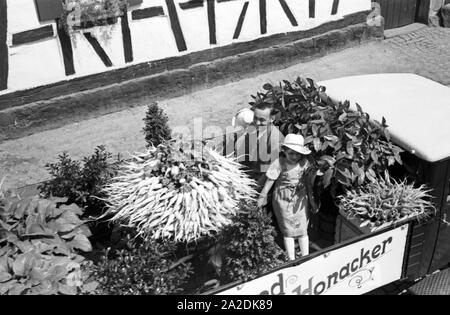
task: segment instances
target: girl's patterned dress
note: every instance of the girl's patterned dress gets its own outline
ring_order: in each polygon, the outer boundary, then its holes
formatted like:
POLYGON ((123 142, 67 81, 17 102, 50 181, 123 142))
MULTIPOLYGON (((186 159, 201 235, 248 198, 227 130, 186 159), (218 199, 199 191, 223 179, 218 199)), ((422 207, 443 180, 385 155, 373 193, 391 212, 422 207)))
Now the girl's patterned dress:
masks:
POLYGON ((282 234, 286 237, 298 237, 307 236, 309 216, 309 204, 307 190, 305 184, 305 174, 309 167, 309 163, 306 159, 290 170, 287 169, 284 158, 280 158, 272 164, 266 174, 269 179, 276 181, 273 193, 273 208, 282 234))

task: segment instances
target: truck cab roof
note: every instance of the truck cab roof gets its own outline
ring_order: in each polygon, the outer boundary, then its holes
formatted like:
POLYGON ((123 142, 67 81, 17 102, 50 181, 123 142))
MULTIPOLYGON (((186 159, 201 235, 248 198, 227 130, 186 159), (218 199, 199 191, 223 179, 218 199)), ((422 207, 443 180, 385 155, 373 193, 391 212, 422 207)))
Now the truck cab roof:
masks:
POLYGON ((357 102, 372 119, 380 121, 385 117, 393 141, 404 149, 412 152, 420 158, 429 162, 436 162, 450 158, 450 88, 418 75, 405 73, 406 74, 378 74, 347 77, 320 82, 317 84, 326 87, 326 94, 336 101, 350 101, 352 109, 357 110, 355 105, 357 102))

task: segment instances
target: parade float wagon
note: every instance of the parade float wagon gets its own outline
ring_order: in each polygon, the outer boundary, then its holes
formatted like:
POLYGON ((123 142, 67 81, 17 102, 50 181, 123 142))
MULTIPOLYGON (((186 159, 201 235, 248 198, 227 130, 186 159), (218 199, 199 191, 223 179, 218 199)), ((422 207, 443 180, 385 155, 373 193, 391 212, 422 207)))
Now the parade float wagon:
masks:
MULTIPOLYGON (((334 100, 349 100, 355 109, 358 102, 373 120, 381 120, 383 116, 389 123, 389 129, 393 142, 406 150, 402 155, 403 165, 401 169, 392 170, 392 174, 402 177, 408 176, 417 183, 426 185, 431 191, 436 212, 434 216, 421 220, 409 219, 368 232, 344 216, 337 217, 335 245, 322 250, 283 266, 249 282, 234 283, 217 289, 209 293, 213 294, 240 295, 252 294, 275 295, 284 294, 310 295, 333 294, 364 294, 401 279, 416 280, 447 267, 450 261, 450 227, 448 216, 450 211, 450 126, 447 121, 450 116, 450 89, 440 84, 414 74, 379 74, 349 77, 320 82, 326 89, 326 93, 334 100)), ((442 275, 449 274, 441 271, 442 275)))

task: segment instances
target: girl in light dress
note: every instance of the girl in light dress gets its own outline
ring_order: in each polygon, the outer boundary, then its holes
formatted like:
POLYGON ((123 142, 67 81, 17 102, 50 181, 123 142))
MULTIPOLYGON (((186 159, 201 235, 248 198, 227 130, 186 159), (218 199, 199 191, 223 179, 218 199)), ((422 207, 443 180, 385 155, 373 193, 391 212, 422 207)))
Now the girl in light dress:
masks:
POLYGON ((261 207, 267 203, 267 196, 273 185, 275 185, 273 192, 272 204, 277 221, 284 238, 284 243, 289 259, 294 261, 295 257, 295 239, 299 241, 302 256, 309 255, 309 241, 308 232, 309 212, 311 208, 315 212, 319 211, 317 205, 314 199, 313 190, 313 186, 315 175, 311 168, 312 164, 307 158, 311 151, 304 144, 304 138, 300 135, 288 134, 281 146, 282 148, 282 156, 271 164, 266 174, 267 179, 258 201, 258 206, 261 207))

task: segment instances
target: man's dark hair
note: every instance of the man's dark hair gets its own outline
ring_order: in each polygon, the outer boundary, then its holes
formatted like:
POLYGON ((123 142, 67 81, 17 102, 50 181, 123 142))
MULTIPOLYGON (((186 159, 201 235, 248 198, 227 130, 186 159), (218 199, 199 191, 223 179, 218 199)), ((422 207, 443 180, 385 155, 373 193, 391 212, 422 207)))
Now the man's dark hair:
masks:
POLYGON ((273 104, 270 104, 266 102, 257 102, 252 108, 252 110, 256 109, 263 110, 268 108, 273 109, 273 104))
POLYGON ((271 115, 275 115, 279 112, 275 109, 274 105, 266 102, 258 102, 254 104, 251 109, 253 110, 258 109, 260 110, 271 109, 271 115))

